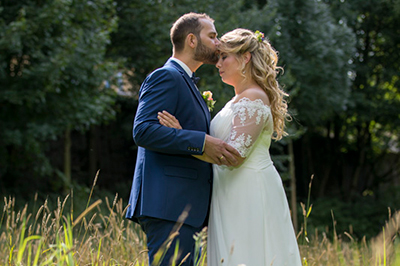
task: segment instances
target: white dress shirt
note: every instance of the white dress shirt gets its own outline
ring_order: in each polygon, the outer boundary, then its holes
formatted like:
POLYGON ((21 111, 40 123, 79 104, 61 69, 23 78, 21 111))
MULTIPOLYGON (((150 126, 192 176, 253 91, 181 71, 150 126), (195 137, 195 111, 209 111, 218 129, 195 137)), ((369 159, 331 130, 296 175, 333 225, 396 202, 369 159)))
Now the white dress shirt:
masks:
POLYGON ((176 62, 177 63, 183 68, 190 78, 192 77, 193 73, 187 65, 180 60, 176 58, 171 57, 170 59, 176 62))

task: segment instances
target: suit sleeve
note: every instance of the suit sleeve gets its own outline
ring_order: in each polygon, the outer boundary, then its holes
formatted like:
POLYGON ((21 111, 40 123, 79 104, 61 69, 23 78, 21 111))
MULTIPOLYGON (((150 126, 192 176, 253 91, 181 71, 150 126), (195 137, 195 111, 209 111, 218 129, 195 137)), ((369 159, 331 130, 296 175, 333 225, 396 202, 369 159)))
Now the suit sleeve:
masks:
POLYGON ((181 87, 178 81, 181 76, 165 69, 159 69, 152 73, 145 81, 142 85, 139 96, 139 103, 134 122, 133 133, 133 137, 137 145, 154 151, 172 154, 192 154, 197 155, 202 154, 202 151, 206 133, 200 131, 169 128, 161 125, 157 118, 157 113, 166 110, 172 114, 176 112, 177 105, 180 104, 178 100, 181 87))

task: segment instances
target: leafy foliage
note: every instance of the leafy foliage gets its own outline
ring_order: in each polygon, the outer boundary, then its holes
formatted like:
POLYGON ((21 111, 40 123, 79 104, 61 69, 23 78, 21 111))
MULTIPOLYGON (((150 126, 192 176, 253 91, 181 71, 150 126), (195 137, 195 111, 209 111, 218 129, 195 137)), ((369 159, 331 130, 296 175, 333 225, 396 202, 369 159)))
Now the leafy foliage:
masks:
POLYGON ((93 2, 89 1, 5 1, 0 2, 1 17, 0 22, 0 84, 0 120, 2 124, 0 128, 0 154, 2 154, 0 176, 5 175, 25 174, 27 170, 33 175, 44 176, 52 171, 44 154, 46 141, 57 138, 68 128, 86 130, 91 124, 98 124, 113 117, 115 113, 112 107, 115 97, 113 93, 102 86, 102 82, 111 76, 114 66, 104 58, 106 46, 109 42, 109 36, 116 24, 116 18, 112 1, 106 0, 93 2))
MULTIPOLYGON (((354 203, 366 192, 376 193, 383 183, 391 182, 400 165, 398 160, 400 124, 399 64, 400 60, 399 38, 400 1, 289 0, 193 1, 187 0, 167 1, 123 0, 76 1, 66 0, 48 1, 21 0, 17 1, 0 1, 0 185, 2 193, 12 193, 14 188, 29 193, 35 183, 44 193, 57 187, 51 177, 62 178, 50 163, 46 148, 55 146, 52 140, 61 139, 66 131, 84 132, 93 125, 103 125, 117 115, 116 122, 110 132, 111 137, 131 139, 130 132, 136 99, 118 97, 103 81, 114 82, 113 77, 117 69, 132 87, 133 97, 146 76, 166 61, 171 54, 172 47, 169 38, 170 25, 181 15, 190 11, 207 13, 214 19, 219 36, 237 27, 263 31, 280 54, 279 64, 285 69, 278 79, 290 96, 289 107, 294 119, 289 128, 294 145, 296 173, 300 198, 306 195, 308 176, 315 174, 313 197, 332 196, 354 203), (124 109, 126 113, 116 113, 118 108, 124 109)), ((197 74, 201 79, 198 85, 201 91, 212 90, 215 103, 214 115, 234 94, 232 87, 222 83, 215 67, 209 65, 200 67, 197 74)), ((286 180, 287 168, 286 141, 274 145, 271 151, 277 166, 286 180)), ((86 156, 76 153, 76 162, 86 156)), ((125 159, 131 168, 134 158, 125 159)), ((119 159, 125 156, 125 151, 121 151, 119 159)), ((127 177, 133 174, 125 169, 127 177)), ((394 202, 390 207, 399 208, 394 202)), ((365 214, 375 213, 368 209, 365 214)))
POLYGON ((317 1, 276 1, 278 16, 274 19, 277 25, 276 38, 277 46, 282 56, 285 74, 283 82, 291 95, 291 107, 297 118, 303 126, 314 126, 331 117, 337 112, 346 109, 349 99, 350 80, 347 74, 351 67, 348 62, 354 50, 355 38, 349 27, 333 19, 328 5, 317 1))
MULTIPOLYGON (((331 194, 336 194, 347 200, 360 195, 365 191, 378 189, 382 182, 386 182, 389 177, 393 178, 399 166, 398 156, 399 146, 399 121, 400 99, 399 88, 400 53, 398 48, 400 44, 399 31, 399 1, 330 1, 326 0, 324 5, 329 7, 336 22, 341 25, 347 25, 355 35, 354 51, 348 59, 351 69, 347 70, 352 81, 347 90, 338 83, 329 83, 346 92, 342 95, 333 93, 322 93, 327 97, 333 97, 337 107, 341 105, 345 108, 333 108, 332 116, 326 116, 319 125, 315 124, 309 131, 308 136, 302 140, 302 146, 311 146, 304 149, 303 154, 315 154, 304 161, 302 165, 311 164, 312 157, 321 159, 314 167, 308 167, 308 171, 320 168, 316 175, 318 196, 324 195, 329 189, 331 194), (318 147, 311 147, 312 143, 318 143, 318 147)), ((300 102, 308 99, 316 106, 320 106, 310 98, 299 94, 300 102)), ((329 110, 332 103, 323 101, 323 110, 329 110)), ((338 53, 339 57, 344 54, 338 53)))

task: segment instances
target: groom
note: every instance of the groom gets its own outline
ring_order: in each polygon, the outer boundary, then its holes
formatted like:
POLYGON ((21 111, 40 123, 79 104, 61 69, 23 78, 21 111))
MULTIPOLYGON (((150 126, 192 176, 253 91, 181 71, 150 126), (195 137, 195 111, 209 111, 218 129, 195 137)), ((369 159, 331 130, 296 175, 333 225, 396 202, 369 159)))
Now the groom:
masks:
POLYGON ((210 202, 212 182, 212 168, 210 164, 197 159, 191 156, 205 154, 213 163, 231 166, 237 163, 234 155, 238 156, 237 151, 224 142, 208 135, 211 117, 208 108, 194 82, 191 78, 196 70, 204 63, 215 64, 218 59, 218 44, 217 33, 211 18, 205 14, 188 13, 179 18, 173 25, 170 32, 171 41, 173 46, 173 54, 163 67, 156 70, 149 75, 142 84, 139 94, 139 103, 134 122, 133 135, 135 142, 139 146, 134 177, 126 217, 140 224, 147 237, 147 244, 149 251, 149 263, 153 264, 154 256, 168 238, 176 225, 180 225, 179 233, 168 250, 161 265, 170 265, 176 243, 179 245, 180 256, 177 265, 188 253, 192 253, 183 265, 193 265, 194 234, 199 231, 206 225, 210 202), (161 126, 157 118, 157 112, 167 111, 178 119, 183 129, 181 130, 161 126), (188 210, 186 219, 178 221, 181 214, 188 210))

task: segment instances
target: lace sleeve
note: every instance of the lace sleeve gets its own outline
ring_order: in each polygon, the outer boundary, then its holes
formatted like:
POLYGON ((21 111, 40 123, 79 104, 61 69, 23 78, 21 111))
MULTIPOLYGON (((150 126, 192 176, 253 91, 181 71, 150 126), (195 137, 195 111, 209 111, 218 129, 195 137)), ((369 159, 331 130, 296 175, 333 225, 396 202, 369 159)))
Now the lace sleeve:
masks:
POLYGON ((247 98, 241 98, 238 102, 234 104, 233 108, 234 116, 232 122, 232 127, 228 144, 237 149, 241 156, 244 158, 248 156, 251 150, 252 146, 257 139, 260 134, 263 130, 265 125, 268 120, 268 116, 270 113, 269 107, 265 105, 261 99, 257 99, 252 101, 247 98))

